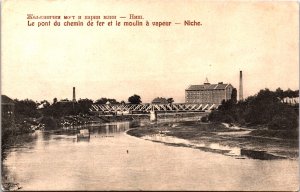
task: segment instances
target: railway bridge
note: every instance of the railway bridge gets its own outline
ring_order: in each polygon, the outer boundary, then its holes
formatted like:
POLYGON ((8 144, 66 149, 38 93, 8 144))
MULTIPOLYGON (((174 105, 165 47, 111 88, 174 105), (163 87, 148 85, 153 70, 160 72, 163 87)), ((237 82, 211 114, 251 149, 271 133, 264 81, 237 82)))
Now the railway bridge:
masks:
POLYGON ((93 104, 89 110, 91 111, 89 112, 104 114, 108 113, 123 114, 129 114, 136 113, 134 114, 145 113, 150 113, 150 111, 162 112, 166 113, 179 112, 207 112, 218 108, 220 104, 210 104, 186 103, 164 104, 157 104, 146 103, 142 104, 93 104))

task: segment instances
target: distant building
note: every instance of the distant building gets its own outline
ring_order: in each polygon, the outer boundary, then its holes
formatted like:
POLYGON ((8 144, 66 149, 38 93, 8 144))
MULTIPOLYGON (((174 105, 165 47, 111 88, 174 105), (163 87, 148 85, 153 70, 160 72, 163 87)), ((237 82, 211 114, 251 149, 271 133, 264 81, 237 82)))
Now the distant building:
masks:
POLYGON ((62 99, 59 101, 56 102, 59 103, 72 103, 74 102, 67 99, 62 99))
POLYGON ((150 103, 155 104, 168 104, 168 103, 167 99, 160 97, 156 97, 158 98, 152 99, 154 100, 150 103))
POLYGON ((14 116, 15 103, 12 99, 5 95, 1 95, 1 107, 2 117, 9 118, 13 118, 14 116))
POLYGON ((294 106, 295 106, 299 104, 299 97, 286 97, 280 100, 282 101, 280 102, 285 103, 289 105, 294 106))
POLYGON ((190 85, 185 91, 185 102, 188 103, 193 103, 214 104, 221 104, 222 101, 231 99, 231 98, 233 87, 231 84, 225 84, 222 82, 217 83, 219 84, 210 84, 207 79, 206 79, 205 83, 201 85, 190 85))

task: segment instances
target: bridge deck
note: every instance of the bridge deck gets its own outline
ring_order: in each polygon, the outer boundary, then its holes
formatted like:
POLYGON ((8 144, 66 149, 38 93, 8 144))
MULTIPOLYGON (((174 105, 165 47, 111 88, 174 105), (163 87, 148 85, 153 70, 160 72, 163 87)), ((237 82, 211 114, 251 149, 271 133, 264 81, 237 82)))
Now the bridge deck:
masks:
POLYGON ((123 113, 129 112, 127 113, 134 112, 148 112, 152 111, 165 112, 187 112, 206 111, 213 110, 218 108, 219 104, 189 104, 185 103, 169 104, 156 104, 146 103, 144 104, 93 104, 91 108, 90 109, 91 112, 105 112, 103 113, 112 112, 119 112, 123 113))

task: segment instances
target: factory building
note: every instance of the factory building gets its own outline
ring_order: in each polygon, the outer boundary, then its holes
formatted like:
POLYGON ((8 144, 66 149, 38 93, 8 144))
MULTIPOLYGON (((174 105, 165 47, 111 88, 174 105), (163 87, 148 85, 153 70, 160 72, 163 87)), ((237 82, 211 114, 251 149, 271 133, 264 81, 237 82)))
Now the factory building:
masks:
POLYGON ((222 82, 217 83, 219 84, 210 84, 207 79, 206 79, 205 83, 201 85, 190 85, 185 91, 185 102, 188 103, 193 103, 214 104, 221 104, 222 101, 231 99, 231 98, 233 87, 231 84, 225 84, 222 82))

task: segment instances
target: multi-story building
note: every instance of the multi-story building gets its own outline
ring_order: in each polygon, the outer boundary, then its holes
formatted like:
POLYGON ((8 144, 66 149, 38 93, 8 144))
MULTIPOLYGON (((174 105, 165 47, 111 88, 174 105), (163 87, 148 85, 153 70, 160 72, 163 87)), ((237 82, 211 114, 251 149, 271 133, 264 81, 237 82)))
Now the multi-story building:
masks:
POLYGON ((185 102, 188 103, 193 103, 214 104, 221 104, 222 101, 231 99, 232 91, 234 87, 230 84, 225 84, 222 82, 217 83, 219 84, 210 84, 207 79, 204 84, 200 85, 190 85, 185 91, 185 102))

